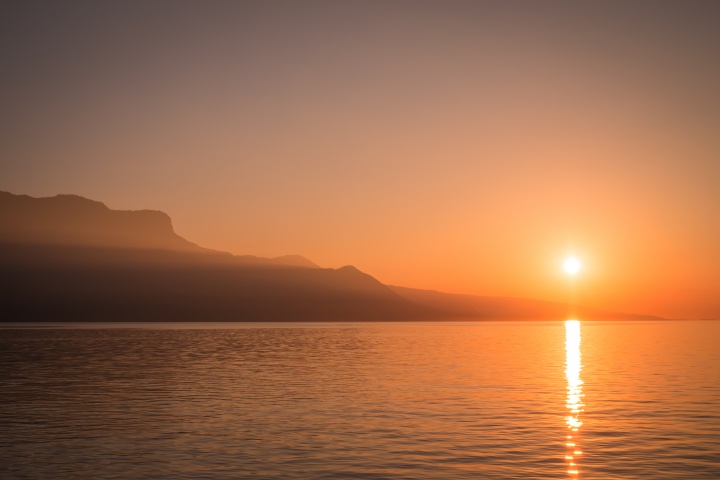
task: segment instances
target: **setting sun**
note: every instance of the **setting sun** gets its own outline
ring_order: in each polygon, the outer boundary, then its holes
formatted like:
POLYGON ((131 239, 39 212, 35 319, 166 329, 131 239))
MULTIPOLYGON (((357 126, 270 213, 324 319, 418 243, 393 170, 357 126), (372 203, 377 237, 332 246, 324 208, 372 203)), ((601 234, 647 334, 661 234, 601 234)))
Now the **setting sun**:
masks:
POLYGON ((573 276, 579 272, 582 266, 581 262, 577 258, 573 257, 567 257, 563 264, 563 267, 566 273, 573 276))

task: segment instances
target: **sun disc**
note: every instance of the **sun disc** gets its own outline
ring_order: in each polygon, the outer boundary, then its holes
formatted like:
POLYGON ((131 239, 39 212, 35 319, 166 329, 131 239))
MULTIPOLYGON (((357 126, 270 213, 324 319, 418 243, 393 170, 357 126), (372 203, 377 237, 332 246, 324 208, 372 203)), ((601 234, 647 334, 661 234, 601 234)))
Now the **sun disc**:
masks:
POLYGON ((563 267, 566 272, 570 275, 575 275, 580 271, 581 267, 581 263, 577 258, 573 257, 568 257, 564 262, 563 267))

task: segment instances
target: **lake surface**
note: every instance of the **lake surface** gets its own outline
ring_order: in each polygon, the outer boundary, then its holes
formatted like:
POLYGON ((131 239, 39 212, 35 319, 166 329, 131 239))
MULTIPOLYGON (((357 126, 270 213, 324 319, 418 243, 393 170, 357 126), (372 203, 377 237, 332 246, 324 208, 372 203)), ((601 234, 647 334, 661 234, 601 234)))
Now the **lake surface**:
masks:
POLYGON ((83 325, 58 328, 0 328, 0 479, 322 479, 513 479, 585 478, 590 479, 720 479, 720 322, 568 322, 548 323, 352 324, 206 325, 83 325))

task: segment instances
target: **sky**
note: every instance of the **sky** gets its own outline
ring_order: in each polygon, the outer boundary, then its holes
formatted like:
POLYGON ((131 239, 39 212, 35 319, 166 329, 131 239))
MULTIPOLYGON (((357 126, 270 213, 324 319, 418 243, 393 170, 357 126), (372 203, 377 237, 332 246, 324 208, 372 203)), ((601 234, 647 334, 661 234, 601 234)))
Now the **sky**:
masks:
POLYGON ((269 257, 298 253, 327 268, 352 264, 385 283, 457 293, 568 301, 610 310, 686 318, 720 318, 720 6, 714 1, 409 1, 183 1, 24 1, 5 2, 0 27, 0 190, 39 197, 70 193, 98 200, 115 209, 155 209, 169 213, 178 234, 205 247, 269 257), (561 269, 563 259, 571 253, 583 262, 583 270, 570 280, 561 269))

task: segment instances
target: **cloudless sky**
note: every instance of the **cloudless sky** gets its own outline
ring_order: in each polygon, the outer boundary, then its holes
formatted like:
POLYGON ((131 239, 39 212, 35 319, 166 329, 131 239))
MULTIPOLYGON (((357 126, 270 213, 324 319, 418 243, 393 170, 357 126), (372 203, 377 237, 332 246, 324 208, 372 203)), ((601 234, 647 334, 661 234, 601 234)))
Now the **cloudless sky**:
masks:
POLYGON ((365 1, 25 1, 5 2, 0 22, 0 190, 37 196, 73 193, 104 202, 113 209, 158 209, 171 215, 177 233, 200 245, 241 254, 271 256, 298 253, 327 268, 352 264, 386 283, 460 293, 518 296, 579 303, 614 310, 673 317, 720 317, 720 2, 708 1, 365 1), (582 273, 570 282, 560 269, 563 258, 571 252, 584 262, 582 273))

